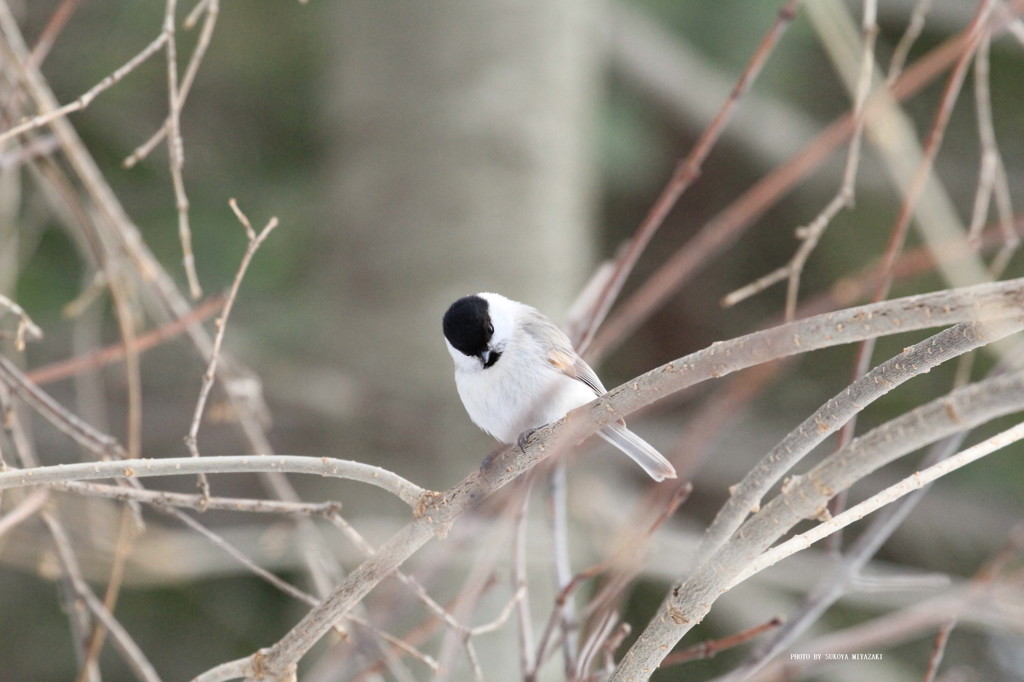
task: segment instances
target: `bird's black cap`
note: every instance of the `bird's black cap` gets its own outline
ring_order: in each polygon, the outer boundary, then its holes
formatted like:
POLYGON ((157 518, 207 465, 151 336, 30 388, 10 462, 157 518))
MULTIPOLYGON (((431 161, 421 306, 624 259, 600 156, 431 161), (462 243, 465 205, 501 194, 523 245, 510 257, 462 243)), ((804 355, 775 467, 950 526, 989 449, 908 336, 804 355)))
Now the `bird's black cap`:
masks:
POLYGON ((443 318, 443 331, 446 338, 452 346, 467 356, 479 356, 488 349, 488 344, 494 331, 489 312, 489 304, 483 297, 472 295, 458 299, 450 306, 443 318))

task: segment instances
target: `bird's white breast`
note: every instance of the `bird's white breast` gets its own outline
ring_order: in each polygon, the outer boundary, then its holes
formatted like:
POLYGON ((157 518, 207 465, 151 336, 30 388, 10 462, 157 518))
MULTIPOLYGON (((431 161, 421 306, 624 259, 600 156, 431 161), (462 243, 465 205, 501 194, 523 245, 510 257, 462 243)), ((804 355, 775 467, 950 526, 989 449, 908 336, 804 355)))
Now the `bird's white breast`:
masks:
POLYGON ((547 362, 544 356, 528 344, 518 346, 513 344, 492 367, 484 369, 478 363, 474 366, 457 362, 455 376, 458 392, 472 421, 483 430, 504 443, 514 443, 521 433, 559 419, 569 411, 591 401, 596 397, 593 391, 583 383, 560 372, 547 362))

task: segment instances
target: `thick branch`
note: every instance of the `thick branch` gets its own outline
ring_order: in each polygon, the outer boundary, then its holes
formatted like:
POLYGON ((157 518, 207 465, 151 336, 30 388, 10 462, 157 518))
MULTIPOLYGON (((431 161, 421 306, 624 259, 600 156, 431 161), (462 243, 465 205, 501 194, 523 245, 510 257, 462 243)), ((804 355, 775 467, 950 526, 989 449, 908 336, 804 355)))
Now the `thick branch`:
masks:
POLYGON ((701 564, 691 577, 673 589, 656 615, 620 663, 613 680, 642 679, 650 675, 681 638, 709 612, 715 600, 734 585, 745 569, 786 532, 803 519, 822 516, 831 497, 882 466, 929 443, 1004 415, 1024 409, 1024 371, 976 383, 926 404, 875 429, 833 454, 806 474, 790 480, 781 493, 744 524, 721 550, 701 564))
POLYGON ((915 473, 866 500, 823 522, 817 526, 778 545, 765 552, 736 578, 733 584, 738 584, 753 575, 847 526, 914 491, 918 490, 947 474, 1024 438, 1024 421, 994 436, 951 457, 915 473))
POLYGON ((730 489, 731 495, 706 532, 697 556, 705 557, 718 550, 749 513, 756 511, 764 494, 805 455, 868 405, 913 377, 927 372, 945 361, 1019 331, 1022 325, 1016 320, 1002 320, 992 323, 962 323, 914 345, 877 367, 824 404, 784 438, 735 486, 730 489))

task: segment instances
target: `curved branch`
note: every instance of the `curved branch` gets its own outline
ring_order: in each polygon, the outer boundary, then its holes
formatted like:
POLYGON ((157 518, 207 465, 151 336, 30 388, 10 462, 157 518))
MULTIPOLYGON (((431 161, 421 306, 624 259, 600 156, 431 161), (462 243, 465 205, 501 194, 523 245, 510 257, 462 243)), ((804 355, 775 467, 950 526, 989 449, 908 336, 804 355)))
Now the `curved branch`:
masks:
POLYGON ((824 404, 781 440, 737 485, 730 488, 730 496, 708 528, 697 552, 697 557, 706 557, 718 550, 740 525, 748 513, 756 512, 763 496, 786 472, 815 447, 868 405, 913 377, 927 372, 946 361, 1016 332, 1023 327, 1018 320, 1007 319, 986 323, 961 323, 906 349, 902 353, 879 365, 824 404))
POLYGON ((807 518, 821 517, 832 497, 879 468, 929 443, 1004 415, 1024 410, 1024 371, 973 384, 930 402, 875 429, 836 452, 804 475, 792 478, 779 494, 743 525, 717 553, 703 562, 690 577, 673 589, 649 624, 622 660, 612 680, 642 679, 650 675, 681 638, 709 612, 716 599, 731 588, 748 567, 779 538, 797 523, 807 518))
POLYGON ((200 458, 188 457, 157 459, 128 459, 112 461, 62 464, 24 469, 9 469, 0 473, 0 490, 19 487, 86 480, 195 474, 272 472, 283 473, 300 473, 352 480, 375 486, 391 493, 413 508, 418 509, 424 496, 431 493, 398 475, 383 468, 359 462, 331 458, 288 455, 258 455, 254 456, 213 456, 200 458))
POLYGON ((762 554, 733 581, 733 586, 837 531, 861 519, 871 513, 911 493, 960 468, 1024 438, 1024 421, 976 445, 962 451, 923 470, 919 471, 807 531, 773 547, 762 554))

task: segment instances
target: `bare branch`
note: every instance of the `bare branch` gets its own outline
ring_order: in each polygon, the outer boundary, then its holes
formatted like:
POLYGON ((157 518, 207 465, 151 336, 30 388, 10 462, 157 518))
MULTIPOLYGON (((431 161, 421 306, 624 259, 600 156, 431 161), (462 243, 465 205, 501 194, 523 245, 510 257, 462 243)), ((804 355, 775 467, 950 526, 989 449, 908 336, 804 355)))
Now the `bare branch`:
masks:
POLYGON ((962 323, 906 349, 898 355, 877 367, 824 404, 766 454, 737 485, 730 488, 730 497, 707 530, 697 556, 706 556, 718 549, 739 526, 747 514, 757 510, 763 495, 805 455, 868 405, 913 377, 927 372, 946 361, 1019 331, 1023 325, 1011 319, 994 323, 962 323))
POLYGON ((262 472, 301 473, 357 481, 371 485, 391 493, 416 510, 424 504, 424 498, 439 495, 425 490, 394 473, 376 466, 352 461, 321 457, 268 454, 251 456, 222 456, 198 458, 190 457, 155 459, 122 459, 115 461, 88 462, 23 469, 9 469, 0 473, 0 490, 28 486, 99 479, 181 475, 204 473, 247 473, 262 472))
POLYGON ((575 346, 581 354, 586 354, 599 328, 640 256, 680 197, 699 176, 703 163, 720 137, 738 104, 754 82, 785 31, 795 17, 800 0, 786 0, 778 12, 776 18, 751 57, 730 95, 685 159, 681 162, 631 239, 626 249, 617 260, 614 271, 601 292, 584 327, 586 334, 575 346))
MULTIPOLYGON (((527 447, 503 449, 446 491, 429 491, 388 470, 338 459, 273 455, 268 441, 260 380, 224 350, 226 328, 250 261, 272 224, 259 233, 231 201, 249 243, 229 291, 219 300, 195 306, 154 255, 72 124, 71 112, 83 110, 162 51, 166 106, 126 166, 166 145, 183 266, 191 295, 199 294, 185 171, 185 103, 203 65, 219 13, 219 0, 165 0, 151 44, 70 104, 57 100, 40 68, 81 3, 69 0, 29 13, 24 34, 9 0, 0 0, 0 172, 0 261, 17 267, 33 249, 51 246, 37 235, 59 222, 84 268, 80 293, 63 311, 73 317, 71 361, 32 369, 36 357, 57 357, 64 332, 38 355, 0 358, 0 534, 8 543, 48 528, 55 554, 81 682, 99 681, 106 637, 140 680, 156 673, 113 614, 144 504, 185 522, 175 541, 191 542, 200 533, 250 571, 301 601, 304 616, 277 642, 201 674, 199 679, 295 680, 300 664, 314 677, 490 679, 498 672, 492 642, 512 661, 517 633, 522 677, 530 682, 558 667, 568 680, 643 678, 661 664, 711 654, 760 630, 669 651, 734 585, 825 536, 837 544, 844 526, 884 508, 824 572, 814 549, 790 560, 809 580, 784 578, 807 596, 728 679, 743 679, 784 666, 780 653, 841 598, 891 610, 890 615, 816 639, 821 651, 872 642, 882 649, 903 637, 938 635, 927 675, 935 674, 948 637, 945 620, 1015 631, 1020 628, 1019 545, 997 556, 965 587, 946 574, 930 601, 862 591, 896 583, 888 572, 872 584, 871 558, 906 518, 925 485, 1023 435, 1024 423, 960 454, 971 427, 1024 408, 1024 367, 1007 356, 999 365, 1018 372, 966 386, 879 426, 769 494, 800 459, 890 390, 952 358, 984 346, 1002 354, 1004 337, 1024 329, 1024 279, 973 286, 1004 277, 1021 237, 1013 212, 1010 158, 997 142, 1005 59, 989 63, 990 41, 1024 36, 1024 0, 982 0, 954 9, 922 0, 893 9, 874 0, 862 0, 859 30, 848 2, 817 0, 806 11, 852 102, 849 112, 800 149, 820 122, 799 112, 781 127, 764 114, 786 109, 750 101, 749 89, 782 45, 800 0, 776 0, 777 13, 737 79, 714 72, 710 88, 679 64, 672 30, 650 31, 636 10, 609 14, 616 47, 647 71, 631 92, 678 113, 676 94, 695 102, 706 127, 622 248, 598 270, 570 316, 570 336, 589 361, 609 350, 785 197, 791 196, 844 145, 847 151, 840 184, 805 216, 790 262, 729 297, 729 303, 788 279, 785 324, 721 342, 653 369, 536 432, 527 447), (680 580, 616 672, 615 654, 631 629, 622 619, 629 592, 645 569, 662 578, 676 567, 655 546, 695 539, 672 515, 688 488, 653 485, 628 519, 615 522, 589 498, 585 526, 574 523, 563 476, 573 461, 564 454, 603 426, 672 395, 674 408, 687 388, 746 369, 686 419, 674 454, 694 472, 743 407, 809 351, 865 341, 860 361, 866 370, 875 339, 908 331, 907 348, 826 402, 780 443, 735 488, 680 580), (619 306, 616 301, 662 224, 691 188, 741 107, 755 118, 734 140, 748 157, 788 159, 741 193, 674 254, 648 253, 658 271, 619 306), (142 459, 143 352, 184 330, 204 369, 197 397, 185 406, 188 458, 142 459), (841 279, 810 299, 805 269, 820 254, 826 230, 866 187, 885 201, 895 194, 899 210, 879 265, 841 279), (244 519, 286 527, 316 589, 295 588, 249 558, 244 545, 221 537, 195 513, 212 509, 283 515, 244 519), (380 487, 412 510, 385 501, 385 514, 360 515, 370 532, 341 516, 340 502, 308 503, 292 488, 289 471, 341 478, 380 487), (910 477, 885 490, 862 493, 851 510, 828 517, 825 501, 886 464, 946 433, 910 477), (200 457, 199 436, 218 378, 247 445, 238 457, 200 457), (535 551, 534 525, 525 523, 531 484, 558 466, 551 512, 555 557, 535 551), (981 161, 978 174, 946 175, 949 192, 934 171, 966 144, 957 127, 974 119, 981 161), (255 471, 272 499, 212 497, 205 476, 255 471), (890 283, 936 272, 949 282, 949 290, 887 302, 890 283), (876 62, 877 11, 906 29, 884 77, 876 62), (338 561, 314 516, 321 516, 362 552, 353 571, 338 561), (142 476, 199 475, 199 495, 146 490, 142 476), (890 178, 866 178, 859 171, 864 136, 876 147, 890 178), (974 117, 952 117, 973 59, 974 117), (919 117, 925 102, 900 103, 942 79, 930 124, 919 117), (931 34, 960 32, 928 53, 917 45, 927 15, 931 34), (97 462, 42 467, 41 461, 70 461, 77 446, 97 462), (925 246, 904 254, 911 223, 920 228, 925 246), (107 591, 100 601, 82 575, 91 566, 107 591), (455 540, 420 552, 432 538, 445 536, 461 518, 455 540), (803 315, 854 305, 874 295, 877 303, 794 321, 803 315), (82 506, 94 513, 62 523, 59 515, 82 506), (46 393, 39 384, 68 376, 75 381, 46 393), (118 339, 102 349, 112 313, 118 339), (542 603, 536 579, 556 594, 542 603), (912 48, 925 56, 903 69, 912 48), (769 144, 746 144, 771 129, 769 144), (39 457, 31 424, 48 451, 39 457), (313 648, 332 631, 342 640, 313 648), (202 323, 223 304, 215 326, 202 323), (125 358, 113 372, 94 371, 125 358)), ((14 302, 0 295, 0 335, 20 354, 38 328, 14 302)), ((730 602, 732 624, 764 622, 770 614, 730 602)), ((581 492, 628 496, 581 470, 581 492)), ((33 547, 18 547, 11 559, 48 570, 52 562, 31 564, 33 547)), ((971 365, 959 362, 956 386, 971 381, 971 365)), ((154 426, 157 404, 146 406, 146 424, 154 426)), ((703 211, 724 195, 709 191, 703 211)), ((916 573, 898 583, 922 587, 916 573)))
POLYGON ((189 202, 185 188, 183 176, 184 158, 184 145, 180 130, 180 116, 183 104, 179 91, 177 57, 177 41, 175 28, 177 0, 166 0, 165 11, 162 33, 165 39, 169 109, 167 131, 170 173, 176 202, 179 232, 183 256, 183 264, 192 298, 197 299, 201 297, 202 293, 195 267, 195 261, 192 249, 189 213, 189 202))
MULTIPOLYGON (((277 217, 272 218, 257 236, 248 219, 241 211, 233 198, 229 204, 244 227, 248 242, 247 246, 224 303, 223 311, 216 323, 217 330, 190 427, 185 443, 193 457, 200 457, 197 442, 198 431, 209 395, 217 376, 217 367, 229 316, 232 310, 245 274, 254 255, 268 235, 278 224, 277 217)), ((209 496, 210 492, 208 482, 202 473, 199 477, 199 486, 204 496, 209 496)))
POLYGON ((665 658, 661 665, 662 668, 694 660, 711 658, 721 651, 741 645, 763 633, 779 626, 783 621, 778 618, 774 618, 766 622, 742 632, 719 639, 702 642, 680 651, 674 652, 665 658))
POLYGON ((108 630, 116 647, 136 677, 147 682, 159 682, 159 676, 142 651, 128 633, 92 591, 82 576, 69 541, 62 527, 50 513, 44 513, 43 518, 48 527, 60 560, 75 591, 85 602, 91 612, 108 630))
POLYGON ((810 530, 782 543, 761 555, 733 580, 731 587, 817 541, 863 518, 867 515, 936 480, 960 468, 1024 438, 1024 423, 1020 423, 978 444, 911 476, 850 508, 810 530))
POLYGON ((954 617, 942 625, 936 635, 932 651, 928 661, 928 665, 924 679, 924 682, 934 682, 945 651, 946 646, 951 633, 956 624, 956 620, 954 617))
MULTIPOLYGON (((522 589, 527 590, 527 535, 526 520, 532 484, 532 478, 528 476, 520 495, 514 522, 512 569, 512 583, 516 590, 522 589)), ((520 672, 524 680, 528 680, 530 675, 536 672, 533 661, 536 650, 532 625, 532 615, 527 591, 517 603, 516 611, 517 619, 517 641, 519 650, 520 672)))
POLYGON ((24 350, 26 339, 34 341, 42 338, 43 334, 42 330, 35 324, 24 310, 15 302, 0 294, 0 307, 8 309, 19 318, 15 336, 15 347, 19 352, 24 350))
POLYGON ((574 594, 563 592, 573 579, 569 550, 568 505, 568 480, 565 460, 555 461, 550 480, 549 499, 554 556, 554 564, 557 588, 563 597, 555 606, 553 614, 557 612, 562 632, 563 669, 567 675, 575 668, 577 648, 575 632, 575 621, 574 594))
POLYGON ((32 66, 38 67, 44 61, 57 37, 77 8, 82 0, 63 0, 60 6, 55 10, 32 50, 31 59, 32 66))
MULTIPOLYGON (((836 121, 793 157, 757 183, 718 214, 659 267, 613 314, 594 339, 587 358, 599 358, 667 301, 673 293, 689 281, 727 247, 732 244, 755 219, 763 214, 797 183, 807 177, 829 157, 834 149, 853 133, 856 123, 852 114, 847 114, 836 121)), ((967 38, 961 34, 947 41, 920 59, 900 77, 889 93, 877 93, 868 100, 865 113, 868 119, 885 111, 890 96, 898 100, 910 97, 938 76, 962 55, 967 38)))
MULTIPOLYGON (((87 354, 27 371, 26 377, 39 386, 68 378, 84 371, 97 369, 121 360, 126 356, 125 345, 118 343, 97 349, 87 354)), ((199 305, 190 313, 167 324, 135 337, 135 353, 141 353, 158 346, 186 331, 190 326, 202 321, 220 310, 224 304, 224 297, 217 295, 199 305)))
POLYGON ((908 55, 914 43, 920 35, 924 27, 926 17, 931 8, 932 0, 917 0, 908 22, 907 27, 896 46, 891 57, 887 77, 887 84, 891 86, 899 76, 902 71, 908 55))
POLYGON ((162 48, 166 42, 166 36, 161 34, 136 55, 75 100, 67 104, 39 114, 0 133, 0 144, 26 132, 30 131, 51 123, 72 113, 87 108, 97 96, 119 82, 162 48))
POLYGON ((55 427, 92 452, 102 457, 109 456, 123 457, 124 449, 114 438, 97 430, 67 410, 48 394, 40 389, 33 383, 7 358, 0 356, 0 381, 7 385, 13 394, 22 399, 55 427))
MULTIPOLYGON (((958 390, 903 415, 866 434, 835 453, 804 475, 792 478, 782 492, 742 526, 731 540, 712 556, 705 559, 692 575, 673 589, 653 619, 620 663, 613 680, 624 680, 651 674, 674 644, 705 616, 719 596, 750 574, 750 568, 765 550, 799 521, 823 514, 830 498, 874 470, 921 446, 1003 415, 1024 409, 1024 371, 1012 375, 986 380, 958 390)), ((987 454, 982 448, 964 455, 965 461, 987 454)), ((1014 433, 1004 434, 1003 438, 1018 438, 1024 431, 1023 425, 1014 433)), ((849 523, 864 514, 838 517, 849 523)), ((945 475, 948 469, 935 469, 935 476, 945 475)), ((917 477, 912 477, 908 485, 916 487, 917 477)), ((952 459, 934 466, 948 467, 952 459)), ((927 481, 922 473, 921 484, 927 481)))
POLYGON ((168 507, 158 507, 161 511, 178 520, 204 537, 215 546, 227 554, 254 575, 291 597, 309 606, 315 606, 318 602, 317 598, 298 588, 258 565, 240 550, 229 543, 220 536, 180 509, 168 507))
MULTIPOLYGON (((193 28, 200 13, 206 13, 198 40, 187 65, 185 74, 178 89, 178 101, 179 107, 184 105, 203 58, 209 46, 219 11, 219 0, 203 0, 196 5, 186 19, 183 25, 186 30, 193 28)), ((166 138, 171 125, 170 115, 147 141, 134 150, 132 154, 122 162, 123 167, 131 168, 148 156, 157 145, 166 138)))
POLYGON ((12 509, 0 518, 0 538, 2 536, 40 511, 49 498, 49 491, 40 489, 33 492, 27 496, 12 509))
MULTIPOLYGON (((1019 631, 1020 616, 1014 605, 1019 603, 1022 596, 1019 588, 999 582, 981 588, 974 586, 961 586, 894 612, 886 614, 840 631, 829 633, 806 642, 804 646, 814 651, 839 652, 875 651, 892 647, 911 639, 930 634, 954 617, 961 621, 987 625, 1004 624, 1019 631)), ((791 661, 775 661, 762 672, 758 679, 772 679, 772 675, 778 675, 781 668, 790 667, 791 661)))
POLYGON ((330 517, 341 509, 341 503, 333 501, 317 503, 312 503, 243 498, 211 497, 205 498, 200 494, 190 494, 85 482, 81 481, 64 481, 49 484, 52 488, 84 496, 112 499, 119 501, 132 501, 164 507, 170 506, 191 508, 197 511, 217 510, 264 514, 273 514, 330 517))
MULTIPOLYGON (((788 615, 784 624, 773 636, 770 642, 761 648, 740 668, 733 671, 733 676, 749 675, 764 666, 798 636, 804 632, 862 576, 861 571, 867 563, 907 517, 924 495, 926 489, 922 489, 881 510, 844 552, 840 560, 834 563, 834 570, 815 586, 796 612, 788 615)), ((944 460, 953 455, 966 439, 968 432, 962 431, 934 444, 921 462, 926 465, 944 460)))
POLYGON ((764 288, 785 276, 788 280, 785 311, 786 321, 794 319, 801 277, 806 264, 831 222, 841 210, 852 207, 855 196, 855 183, 860 161, 861 146, 865 123, 865 108, 872 86, 874 70, 874 48, 879 29, 876 16, 877 8, 874 0, 867 0, 864 4, 862 24, 863 41, 857 78, 854 89, 854 100, 852 112, 853 128, 840 187, 834 196, 816 217, 805 226, 798 229, 796 233, 801 244, 786 266, 727 296, 725 300, 731 305, 749 296, 760 292, 764 288))
POLYGON ((999 222, 1008 249, 1016 249, 1020 242, 1020 238, 1013 227, 1013 211, 1006 169, 996 141, 993 118, 989 77, 991 33, 987 33, 984 37, 978 49, 974 64, 974 81, 975 105, 978 121, 978 132, 981 149, 981 162, 973 212, 968 233, 970 241, 974 244, 979 243, 992 196, 995 196, 999 222))

